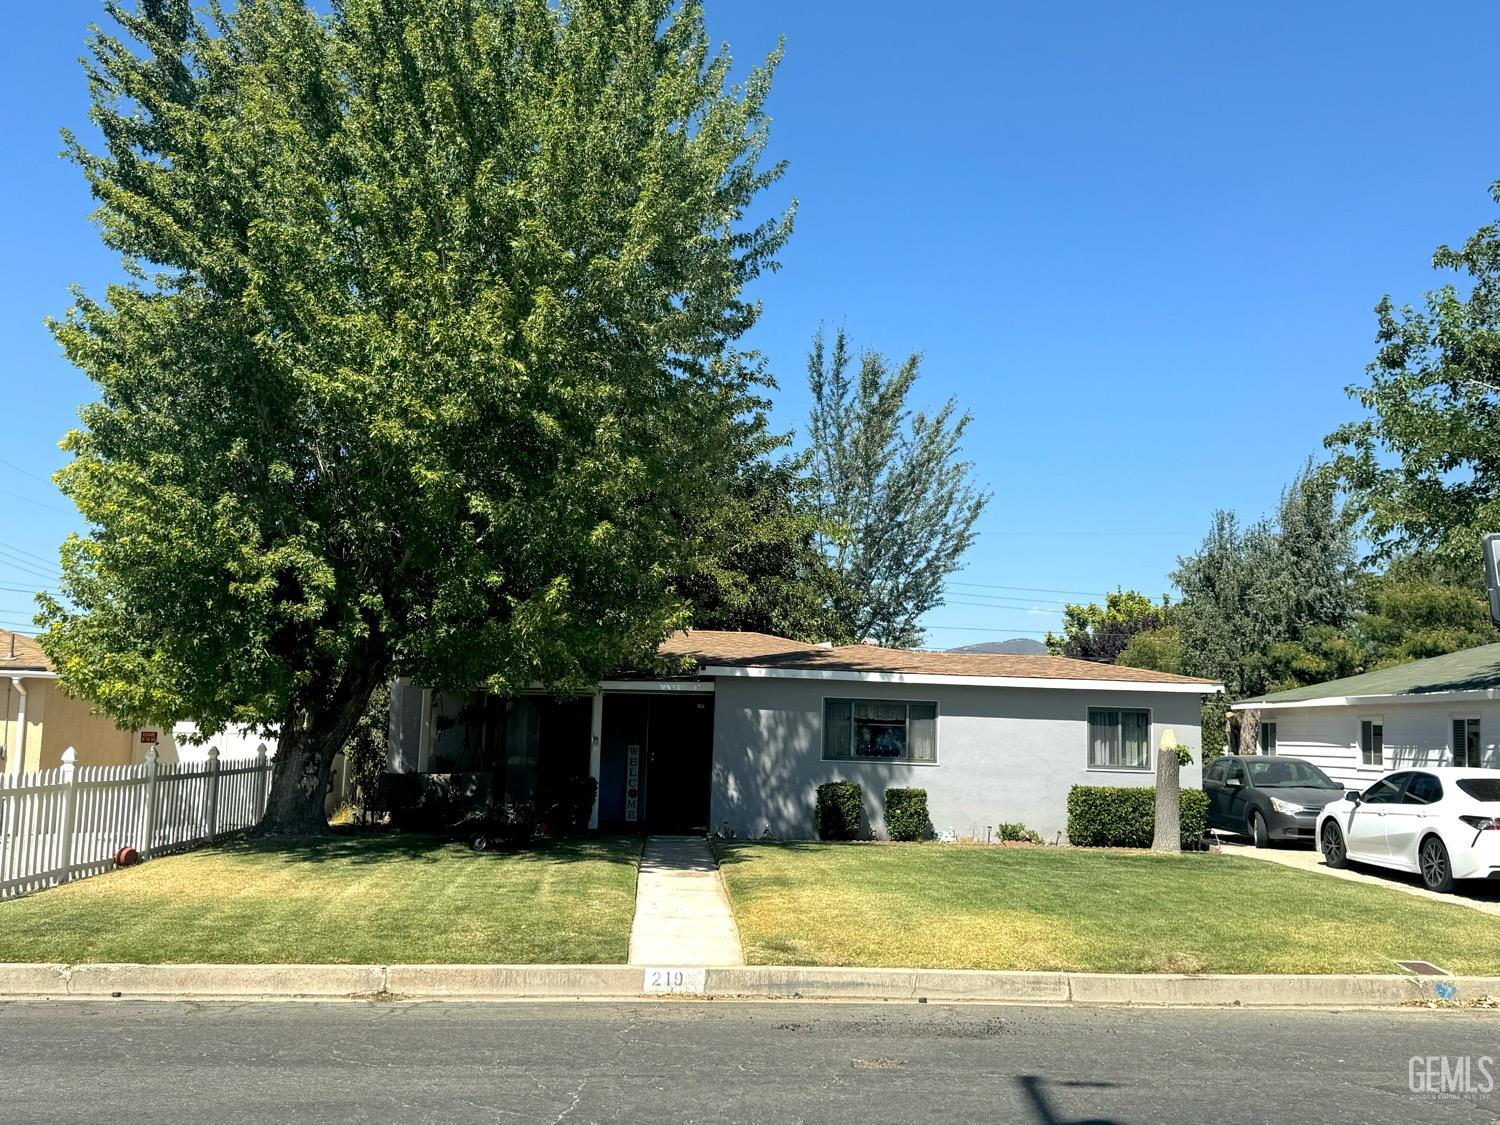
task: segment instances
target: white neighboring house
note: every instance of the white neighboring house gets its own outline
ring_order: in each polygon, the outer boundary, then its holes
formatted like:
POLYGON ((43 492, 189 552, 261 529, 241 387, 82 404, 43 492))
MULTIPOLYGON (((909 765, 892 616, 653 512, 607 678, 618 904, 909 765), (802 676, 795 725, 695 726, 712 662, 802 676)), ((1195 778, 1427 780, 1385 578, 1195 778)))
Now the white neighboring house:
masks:
POLYGON ((1384 772, 1408 766, 1453 766, 1500 769, 1500 644, 1493 644, 1234 703, 1232 710, 1259 713, 1261 752, 1307 759, 1346 787, 1363 790, 1384 772))

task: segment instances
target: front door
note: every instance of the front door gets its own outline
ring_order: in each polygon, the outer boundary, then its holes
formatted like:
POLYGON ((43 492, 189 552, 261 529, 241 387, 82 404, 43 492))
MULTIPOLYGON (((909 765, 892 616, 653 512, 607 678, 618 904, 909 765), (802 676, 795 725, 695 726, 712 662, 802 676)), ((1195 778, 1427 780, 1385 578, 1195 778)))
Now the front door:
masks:
POLYGON ((705 834, 708 830, 713 727, 713 697, 693 695, 663 695, 651 699, 645 785, 646 826, 650 832, 676 834, 705 834))

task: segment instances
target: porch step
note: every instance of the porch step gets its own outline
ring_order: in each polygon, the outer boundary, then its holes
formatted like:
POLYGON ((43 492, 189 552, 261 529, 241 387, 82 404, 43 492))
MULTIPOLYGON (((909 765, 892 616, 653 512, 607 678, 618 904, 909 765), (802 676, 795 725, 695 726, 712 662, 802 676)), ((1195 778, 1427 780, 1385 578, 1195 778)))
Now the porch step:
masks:
POLYGON ((631 934, 629 960, 632 965, 681 966, 730 966, 744 964, 740 938, 714 858, 705 838, 685 836, 652 836, 647 838, 639 870, 636 909, 631 934))

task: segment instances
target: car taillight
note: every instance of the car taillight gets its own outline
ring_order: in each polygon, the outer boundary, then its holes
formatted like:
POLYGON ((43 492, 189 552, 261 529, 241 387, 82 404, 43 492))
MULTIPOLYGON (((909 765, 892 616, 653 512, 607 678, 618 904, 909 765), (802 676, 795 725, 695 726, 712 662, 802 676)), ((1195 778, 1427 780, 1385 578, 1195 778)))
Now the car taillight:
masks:
POLYGON ((1500 831, 1500 817, 1492 817, 1469 815, 1461 815, 1459 819, 1478 831, 1495 830, 1500 831))

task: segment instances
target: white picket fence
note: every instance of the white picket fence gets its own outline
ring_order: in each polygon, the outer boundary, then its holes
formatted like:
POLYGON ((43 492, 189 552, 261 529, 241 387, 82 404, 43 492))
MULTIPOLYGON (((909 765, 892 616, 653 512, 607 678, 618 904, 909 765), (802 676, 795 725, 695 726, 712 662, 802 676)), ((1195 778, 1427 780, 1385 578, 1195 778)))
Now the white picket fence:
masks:
POLYGON ((149 748, 143 764, 119 766, 76 766, 76 750, 66 750, 60 768, 0 778, 0 900, 114 869, 117 852, 129 845, 144 859, 194 846, 257 823, 265 807, 269 786, 268 751, 262 744, 253 759, 235 759, 220 763, 218 747, 210 747, 205 763, 160 764, 155 746, 149 748))

